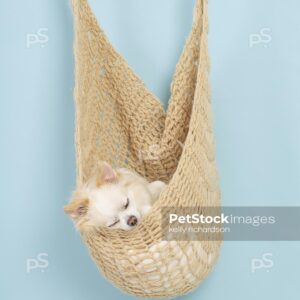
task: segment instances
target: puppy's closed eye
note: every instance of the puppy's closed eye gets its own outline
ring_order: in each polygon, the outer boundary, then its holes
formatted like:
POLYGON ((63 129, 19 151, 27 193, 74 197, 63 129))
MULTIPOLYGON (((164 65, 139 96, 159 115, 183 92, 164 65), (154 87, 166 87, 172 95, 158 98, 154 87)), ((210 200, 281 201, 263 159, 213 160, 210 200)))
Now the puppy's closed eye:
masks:
POLYGON ((127 197, 126 204, 124 206, 125 211, 128 207, 130 203, 129 197, 128 199, 127 197))
POLYGON ((110 225, 108 225, 108 227, 112 227, 121 221, 119 220, 116 221, 110 225))

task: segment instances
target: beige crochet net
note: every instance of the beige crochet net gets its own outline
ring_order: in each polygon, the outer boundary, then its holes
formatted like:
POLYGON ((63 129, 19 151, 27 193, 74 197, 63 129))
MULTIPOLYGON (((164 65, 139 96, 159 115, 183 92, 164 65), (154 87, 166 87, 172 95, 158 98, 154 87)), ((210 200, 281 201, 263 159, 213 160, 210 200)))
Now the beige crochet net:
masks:
POLYGON ((188 292, 197 286, 207 275, 212 268, 219 254, 220 242, 212 241, 195 241, 169 242, 161 241, 161 207, 166 206, 219 206, 220 197, 214 150, 208 76, 209 65, 207 43, 208 16, 206 0, 196 0, 193 26, 174 74, 168 110, 165 112, 159 100, 147 89, 142 81, 130 68, 125 60, 112 46, 103 32, 86 0, 73 0, 75 24, 76 106, 77 185, 79 185, 90 177, 95 165, 100 161, 104 160, 117 167, 124 167, 134 170, 150 180, 162 180, 168 183, 168 187, 154 205, 152 210, 135 229, 128 231, 102 229, 94 232, 81 232, 82 236, 85 241, 95 262, 104 275, 119 288, 138 297, 169 298, 188 292))

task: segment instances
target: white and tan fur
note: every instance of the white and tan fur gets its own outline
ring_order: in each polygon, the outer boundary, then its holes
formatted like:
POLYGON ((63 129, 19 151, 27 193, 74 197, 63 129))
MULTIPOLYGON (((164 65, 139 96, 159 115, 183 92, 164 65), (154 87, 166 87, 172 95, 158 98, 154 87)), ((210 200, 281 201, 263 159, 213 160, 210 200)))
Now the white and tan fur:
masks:
POLYGON ((74 192, 71 201, 64 208, 65 211, 75 222, 76 227, 80 230, 87 230, 92 228, 105 227, 113 229, 121 229, 128 230, 133 228, 140 223, 142 217, 149 212, 152 206, 166 186, 162 181, 155 181, 150 183, 145 179, 139 175, 127 169, 123 168, 114 170, 108 163, 103 162, 96 175, 81 187, 74 192))

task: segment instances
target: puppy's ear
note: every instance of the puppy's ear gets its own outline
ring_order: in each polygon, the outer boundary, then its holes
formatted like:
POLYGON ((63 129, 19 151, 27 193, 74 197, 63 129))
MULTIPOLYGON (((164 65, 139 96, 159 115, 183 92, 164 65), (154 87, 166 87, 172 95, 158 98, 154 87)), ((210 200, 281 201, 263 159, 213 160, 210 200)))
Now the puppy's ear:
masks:
POLYGON ((106 162, 102 162, 101 166, 96 178, 96 186, 98 187, 102 185, 104 183, 114 182, 117 178, 117 174, 115 170, 106 162))
POLYGON ((63 207, 65 208, 64 209, 65 213, 69 215, 72 219, 77 220, 85 215, 86 215, 87 211, 88 211, 89 199, 85 198, 76 198, 70 203, 63 207))

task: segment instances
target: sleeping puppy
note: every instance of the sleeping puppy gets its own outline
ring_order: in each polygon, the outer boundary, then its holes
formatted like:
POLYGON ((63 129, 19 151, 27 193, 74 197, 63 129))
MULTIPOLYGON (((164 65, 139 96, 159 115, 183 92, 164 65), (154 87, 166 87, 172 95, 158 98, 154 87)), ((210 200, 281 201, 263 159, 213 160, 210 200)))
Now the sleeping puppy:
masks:
POLYGON ((89 180, 88 182, 74 192, 70 203, 64 207, 64 211, 74 220, 77 228, 82 231, 92 228, 106 227, 112 229, 119 229, 128 230, 132 229, 140 222, 142 217, 150 210, 154 202, 158 199, 160 194, 164 189, 166 184, 161 181, 155 181, 150 183, 145 179, 139 175, 127 169, 123 168, 114 170, 108 163, 103 162, 97 175, 89 180))

